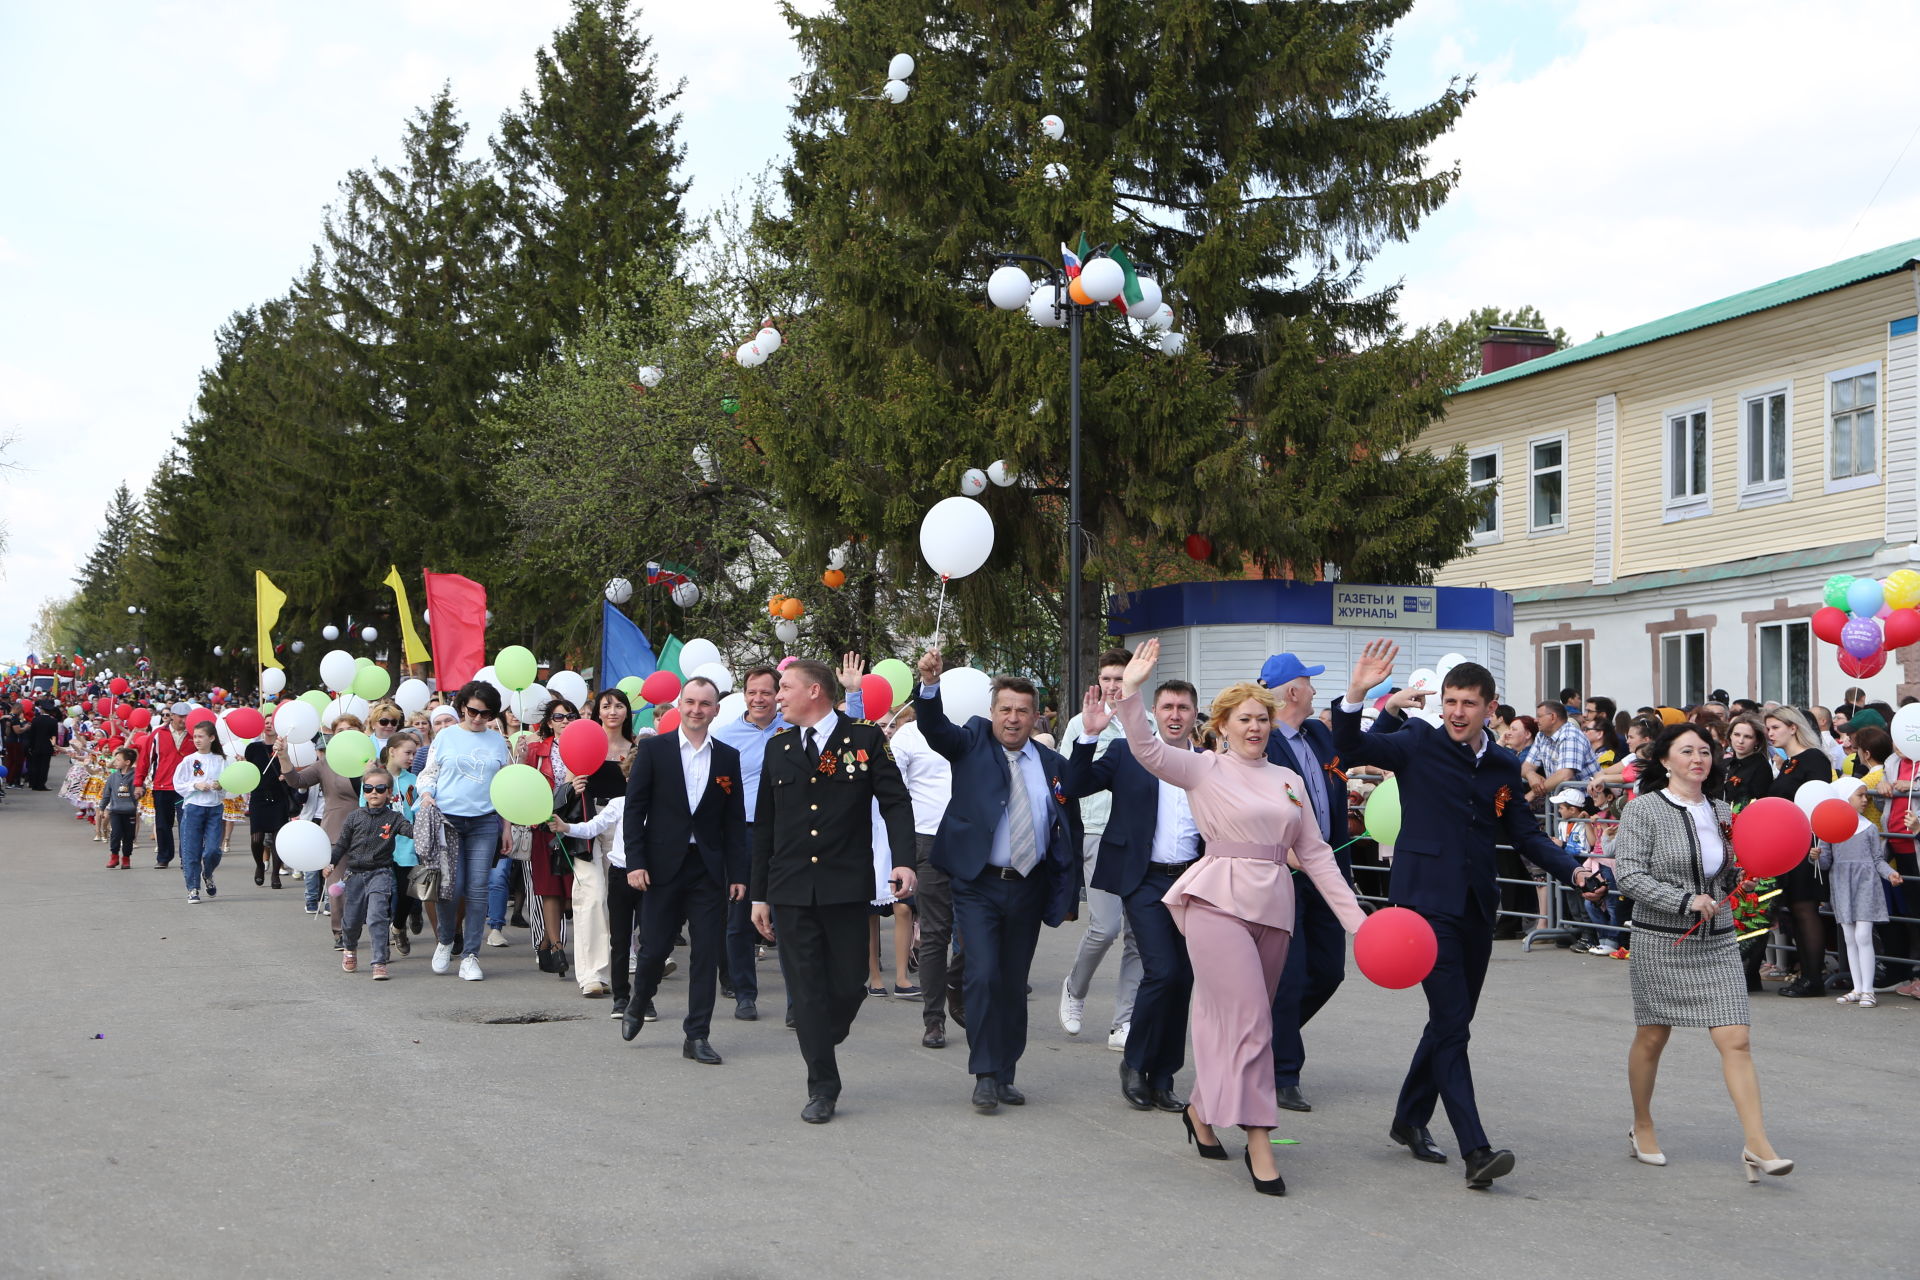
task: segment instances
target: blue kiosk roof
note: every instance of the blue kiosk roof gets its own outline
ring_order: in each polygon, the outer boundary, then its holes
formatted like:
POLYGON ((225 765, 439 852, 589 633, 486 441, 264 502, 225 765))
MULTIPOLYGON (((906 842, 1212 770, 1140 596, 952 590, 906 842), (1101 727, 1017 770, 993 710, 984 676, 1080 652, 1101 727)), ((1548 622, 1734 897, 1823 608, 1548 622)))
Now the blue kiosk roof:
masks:
POLYGON ((1358 627, 1395 624, 1370 622, 1359 616, 1335 621, 1335 597, 1338 590, 1346 607, 1375 596, 1387 610, 1432 599, 1434 630, 1486 632, 1503 636, 1513 635, 1513 605, 1510 593, 1488 588, 1446 587, 1410 587, 1348 583, 1306 583, 1287 580, 1233 580, 1181 583, 1111 596, 1111 632, 1126 635, 1200 625, 1278 624, 1358 627))

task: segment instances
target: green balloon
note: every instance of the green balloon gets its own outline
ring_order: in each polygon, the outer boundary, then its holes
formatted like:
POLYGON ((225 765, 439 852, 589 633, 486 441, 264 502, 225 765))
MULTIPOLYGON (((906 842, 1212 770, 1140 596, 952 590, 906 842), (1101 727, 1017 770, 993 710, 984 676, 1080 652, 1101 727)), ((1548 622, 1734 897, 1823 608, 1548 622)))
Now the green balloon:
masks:
POLYGON ((327 693, 319 690, 309 690, 300 695, 299 700, 306 703, 313 708, 317 715, 324 715, 332 700, 327 693))
POLYGON ((617 683, 616 688, 627 696, 630 703, 637 705, 641 703, 644 680, 635 674, 623 678, 617 683))
POLYGON ((875 664, 872 673, 887 679, 893 691, 894 705, 903 705, 909 700, 914 690, 914 677, 911 668, 901 660, 889 658, 875 664))
POLYGON ((721 405, 723 412, 730 416, 736 414, 740 408, 740 403, 737 398, 727 397, 722 400, 721 405))
POLYGON ((650 706, 641 705, 635 708, 632 714, 632 720, 635 728, 653 728, 655 724, 655 710, 650 706))
POLYGON ((553 798, 552 787, 538 769, 524 764, 510 764, 495 774, 490 785, 490 797, 495 811, 512 823, 522 826, 534 826, 546 822, 553 814, 553 798))
POLYGON ((365 656, 360 656, 355 659, 357 670, 363 670, 373 665, 373 660, 365 656))
POLYGON ((523 690, 535 682, 537 671, 537 662, 532 652, 522 646, 514 645, 501 650, 493 663, 495 675, 506 688, 516 691, 523 690))
POLYGON ((229 763, 219 776, 219 784, 224 791, 234 794, 244 794, 253 792, 262 780, 259 769, 251 763, 244 761, 229 763))
POLYGON ((1849 608, 1848 593, 1855 579, 1853 575, 1837 574, 1828 579, 1824 588, 1824 601, 1828 606, 1845 610, 1849 608))
POLYGON ((1397 778, 1389 778, 1375 789, 1368 798, 1364 809, 1366 835, 1378 843, 1392 844, 1402 829, 1403 815, 1397 778))
POLYGON ((334 734, 326 746, 326 756, 329 766, 338 774, 348 777, 358 777, 364 774, 375 758, 377 749, 371 738, 363 732, 348 729, 334 734))
POLYGON ((351 687, 352 693, 371 702, 385 696, 392 685, 391 675, 382 667, 370 664, 358 670, 351 687))

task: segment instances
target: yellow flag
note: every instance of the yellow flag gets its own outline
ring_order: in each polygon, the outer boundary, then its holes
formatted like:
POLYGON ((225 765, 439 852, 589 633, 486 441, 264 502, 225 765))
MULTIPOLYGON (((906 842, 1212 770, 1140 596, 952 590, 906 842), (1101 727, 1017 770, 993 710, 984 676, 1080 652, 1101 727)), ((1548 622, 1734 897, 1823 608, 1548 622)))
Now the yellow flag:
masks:
POLYGON ((390 566, 390 573, 384 581, 395 593, 403 640, 404 662, 409 665, 431 662, 429 650, 422 642, 415 628, 404 584, 396 566, 390 566))
POLYGON ((257 601, 256 606, 257 628, 256 650, 261 668, 282 668, 275 655, 270 633, 287 598, 285 594, 273 584, 263 571, 256 570, 256 583, 257 601))

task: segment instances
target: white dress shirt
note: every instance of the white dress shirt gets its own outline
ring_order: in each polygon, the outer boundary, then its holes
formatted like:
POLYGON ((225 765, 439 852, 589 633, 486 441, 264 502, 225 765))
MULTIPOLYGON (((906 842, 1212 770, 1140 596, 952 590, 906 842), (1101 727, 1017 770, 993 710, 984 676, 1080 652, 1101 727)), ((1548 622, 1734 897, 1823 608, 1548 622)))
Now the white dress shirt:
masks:
POLYGON ((1156 780, 1159 789, 1157 817, 1149 859, 1154 863, 1179 864, 1189 862, 1199 856, 1199 834, 1193 821, 1187 791, 1164 780, 1156 780))
POLYGON ((892 752, 909 790, 914 813, 916 834, 935 836, 951 798, 951 764, 929 745, 917 723, 910 722, 898 728, 890 741, 892 752))
MULTIPOLYGON (((1021 767, 1027 800, 1032 814, 1037 859, 1043 863, 1047 855, 1050 832, 1048 806, 1053 803, 1050 788, 1035 744, 1030 740, 1022 747, 1017 765, 1009 761, 1009 768, 1021 767)), ((1004 811, 995 827, 989 858, 991 866, 1012 867, 1008 816, 1004 811)), ((1004 753, 1005 749, 997 739, 989 737, 993 749, 1004 753)))
POLYGON ((696 811, 707 787, 711 771, 712 753, 712 735, 706 735, 698 745, 691 743, 683 731, 675 730, 679 743, 679 755, 685 781, 688 807, 690 812, 696 811))

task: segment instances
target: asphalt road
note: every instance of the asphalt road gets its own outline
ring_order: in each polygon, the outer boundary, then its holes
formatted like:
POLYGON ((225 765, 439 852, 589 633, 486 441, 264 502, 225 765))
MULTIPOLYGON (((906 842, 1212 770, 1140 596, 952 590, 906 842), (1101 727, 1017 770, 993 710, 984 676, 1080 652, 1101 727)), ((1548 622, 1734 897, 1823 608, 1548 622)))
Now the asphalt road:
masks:
POLYGON ((1079 926, 1046 933, 1035 965, 1031 1044, 1019 1074, 1030 1105, 984 1118, 970 1111, 964 1046, 923 1050, 917 1005, 870 1000, 841 1054, 847 1092, 831 1126, 801 1124, 805 1071, 781 1019, 778 965, 762 963, 762 1022, 715 1022, 719 1069, 680 1057, 684 976, 662 989, 662 1020, 625 1045, 601 1002, 535 969, 526 941, 488 954, 485 983, 432 975, 422 946, 383 985, 341 972, 324 926, 303 915, 298 891, 254 888, 245 854, 230 861, 218 900, 187 906, 178 871, 154 872, 150 840, 132 871, 114 871, 57 795, 10 792, 0 807, 0 979, 5 995, 0 1054, 0 1275, 81 1277, 472 1277, 1265 1276, 1308 1267, 1316 1276, 1792 1276, 1915 1276, 1920 1256, 1902 1224, 1918 1005, 1895 996, 1874 1011, 1756 996, 1755 1042, 1775 1145, 1800 1163, 1794 1175, 1748 1187, 1736 1163, 1742 1139, 1704 1031, 1675 1035, 1656 1108, 1670 1165, 1656 1170, 1627 1159, 1624 1057, 1632 1026, 1624 963, 1498 943, 1474 1042, 1479 1098, 1494 1140, 1516 1150, 1519 1168, 1487 1194, 1466 1191, 1459 1163, 1419 1165, 1386 1139, 1391 1104, 1424 1015, 1418 993, 1380 991, 1355 974, 1309 1031, 1306 1089, 1316 1109, 1282 1124, 1285 1200, 1253 1193, 1230 1135, 1231 1163, 1201 1163, 1184 1144, 1177 1117, 1128 1109, 1103 1035, 1117 951, 1097 980, 1084 1035, 1069 1039, 1055 1021, 1056 996, 1079 926))

